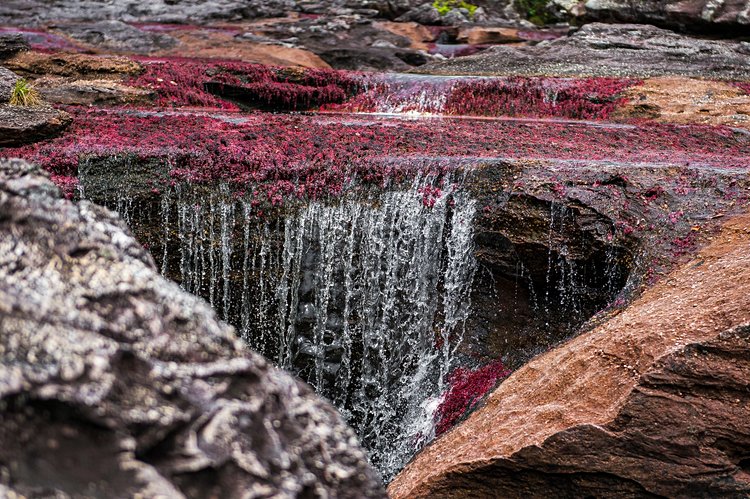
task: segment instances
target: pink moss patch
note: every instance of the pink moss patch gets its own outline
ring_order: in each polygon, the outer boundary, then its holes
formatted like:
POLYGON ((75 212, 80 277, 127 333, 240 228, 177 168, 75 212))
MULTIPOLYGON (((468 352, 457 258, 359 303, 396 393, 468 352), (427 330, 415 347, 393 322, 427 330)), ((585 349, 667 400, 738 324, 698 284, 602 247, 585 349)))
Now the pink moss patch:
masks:
POLYGON ((316 69, 277 68, 254 64, 230 61, 223 62, 170 59, 155 59, 143 58, 139 60, 144 66, 144 73, 130 81, 130 85, 154 90, 156 94, 155 105, 162 107, 202 107, 229 110, 239 110, 235 100, 250 107, 269 108, 275 110, 302 110, 328 103, 342 102, 357 90, 357 81, 346 73, 332 70, 316 69))
MULTIPOLYGON (((0 155, 24 157, 41 165, 56 175, 76 177, 79 163, 86 158, 129 155, 164 165, 174 181, 209 182, 219 180, 230 182, 240 189, 258 190, 276 205, 284 198, 314 198, 338 195, 352 183, 381 185, 391 179, 399 180, 426 169, 440 173, 460 165, 463 157, 479 163, 484 158, 514 158, 622 162, 745 168, 750 167, 750 138, 725 127, 644 123, 638 126, 606 126, 538 120, 525 122, 457 119, 407 120, 349 116, 310 116, 261 113, 224 115, 220 114, 115 110, 109 111, 86 108, 68 108, 75 121, 62 136, 29 146, 3 149, 0 155)), ((426 205, 430 203, 431 193, 423 193, 426 205)))
POLYGON ((458 83, 452 90, 445 105, 445 113, 453 115, 498 116, 525 116, 556 117, 582 119, 606 119, 616 107, 625 101, 619 95, 626 89, 638 83, 638 80, 607 78, 568 79, 554 78, 529 78, 514 77, 505 79, 466 80, 458 83))
POLYGON ((741 89, 745 94, 750 95, 750 82, 733 82, 732 84, 737 87, 741 89))
POLYGON ((480 400, 496 385, 498 381, 510 375, 511 371, 505 368, 502 362, 498 359, 484 366, 474 370, 459 367, 450 373, 447 380, 450 386, 445 394, 436 412, 436 436, 443 434, 450 429, 466 414, 477 405, 480 400))

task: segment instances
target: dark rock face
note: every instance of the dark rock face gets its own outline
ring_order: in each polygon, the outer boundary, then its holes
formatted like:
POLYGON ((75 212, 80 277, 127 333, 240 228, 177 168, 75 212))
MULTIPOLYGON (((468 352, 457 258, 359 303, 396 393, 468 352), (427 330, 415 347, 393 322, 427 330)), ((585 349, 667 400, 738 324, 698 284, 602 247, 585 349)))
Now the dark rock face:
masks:
POLYGON ((0 34, 0 59, 5 59, 19 52, 24 51, 29 49, 29 43, 19 34, 0 34))
POLYGON ((75 204, 60 199, 58 189, 25 162, 5 161, 0 166, 0 307, 0 490, 28 495, 89 495, 109 497, 227 497, 280 495, 290 497, 384 497, 382 487, 350 429, 329 405, 319 400, 309 387, 276 369, 241 344, 231 328, 219 322, 207 304, 159 276, 151 258, 113 214, 86 201, 75 204))
POLYGON ((531 46, 495 46, 477 55, 427 65, 418 72, 448 74, 504 74, 582 76, 640 76, 678 75, 699 77, 709 75, 713 78, 724 79, 745 79, 750 77, 750 47, 745 43, 717 41, 692 38, 648 25, 614 25, 595 23, 586 25, 571 36, 531 46))
POLYGON ((53 108, 47 105, 43 106, 23 107, 6 104, 0 104, 0 146, 15 146, 35 142, 58 135, 71 123, 72 119, 68 113, 53 108))

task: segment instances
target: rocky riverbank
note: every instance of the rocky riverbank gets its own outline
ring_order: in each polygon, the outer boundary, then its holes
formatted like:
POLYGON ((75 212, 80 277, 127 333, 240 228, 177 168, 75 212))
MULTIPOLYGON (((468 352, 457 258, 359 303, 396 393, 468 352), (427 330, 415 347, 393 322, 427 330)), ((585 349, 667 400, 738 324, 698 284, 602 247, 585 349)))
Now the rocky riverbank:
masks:
POLYGON ((646 496, 746 494, 744 359, 747 348, 744 294, 745 217, 750 197, 750 71, 747 42, 739 37, 699 37, 719 27, 742 28, 744 15, 732 4, 685 9, 665 2, 625 17, 617 5, 511 2, 413 4, 407 2, 258 2, 251 7, 225 2, 90 3, 72 0, 43 10, 32 0, 14 0, 0 11, 0 158, 20 157, 41 167, 45 175, 20 161, 2 164, 0 223, 5 219, 4 316, 7 400, 0 413, 12 430, 0 436, 0 486, 21 494, 94 490, 104 495, 239 496, 243 493, 366 497, 384 495, 373 462, 396 497, 427 496, 646 496), (70 451, 87 443, 103 466, 84 474, 70 451), (337 408, 320 401, 307 386, 270 365, 247 345, 307 382, 337 408), (589 23, 612 18, 660 25, 589 23), (52 457, 41 462, 32 456, 41 448, 52 457), (34 96, 32 105, 19 105, 21 94, 34 96))

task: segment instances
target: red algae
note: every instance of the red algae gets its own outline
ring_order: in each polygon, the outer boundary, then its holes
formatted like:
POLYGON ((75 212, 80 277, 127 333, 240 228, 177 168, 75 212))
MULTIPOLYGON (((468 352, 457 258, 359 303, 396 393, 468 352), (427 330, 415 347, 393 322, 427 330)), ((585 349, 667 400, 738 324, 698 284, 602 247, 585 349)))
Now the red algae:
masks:
POLYGON ((472 78, 466 77, 431 77, 399 75, 380 79, 374 78, 364 82, 365 91, 341 105, 323 107, 327 110, 358 112, 416 112, 456 116, 519 117, 543 117, 588 120, 605 120, 619 106, 625 103, 623 92, 628 88, 641 83, 640 80, 616 78, 584 78, 580 79, 527 77, 472 78))
MULTIPOLYGON (((276 204, 284 197, 313 198, 339 194, 354 182, 379 185, 387 181, 407 178, 418 170, 434 168, 441 171, 466 159, 476 162, 500 158, 517 159, 604 161, 619 163, 646 163, 717 168, 750 167, 750 137, 727 128, 701 125, 682 126, 654 123, 618 127, 544 121, 500 121, 449 119, 404 120, 363 117, 313 116, 262 113, 225 115, 127 110, 102 110, 72 107, 67 109, 74 117, 73 123, 63 135, 44 142, 17 148, 2 149, 0 155, 22 157, 38 163, 55 175, 76 177, 79 163, 89 158, 130 155, 143 160, 152 160, 166 167, 172 180, 198 182, 227 181, 242 189, 261 190, 276 204)), ((427 192, 424 201, 428 205, 433 194, 427 192)))
POLYGON ((556 117, 582 119, 607 119, 616 107, 624 103, 624 98, 619 96, 624 90, 638 83, 639 80, 610 78, 565 79, 559 78, 532 78, 512 77, 505 79, 498 78, 460 81, 452 90, 445 105, 445 113, 454 115, 501 116, 525 116, 556 117))
POLYGON ((128 82, 133 86, 151 89, 156 93, 155 104, 161 107, 174 107, 193 106, 229 110, 239 110, 235 100, 247 106, 276 110, 294 110, 307 109, 325 104, 342 102, 357 90, 358 81, 344 72, 322 69, 277 68, 233 61, 198 61, 190 59, 158 59, 140 58, 140 62, 144 65, 144 73, 128 82))
POLYGON ((436 411, 436 424, 435 435, 439 436, 449 430, 466 414, 477 405, 482 398, 502 379, 510 375, 511 371, 505 368, 502 361, 498 359, 474 370, 460 367, 453 370, 448 376, 449 387, 436 411))
POLYGON ((733 82, 732 84, 737 87, 741 89, 746 95, 750 95, 750 82, 733 82))

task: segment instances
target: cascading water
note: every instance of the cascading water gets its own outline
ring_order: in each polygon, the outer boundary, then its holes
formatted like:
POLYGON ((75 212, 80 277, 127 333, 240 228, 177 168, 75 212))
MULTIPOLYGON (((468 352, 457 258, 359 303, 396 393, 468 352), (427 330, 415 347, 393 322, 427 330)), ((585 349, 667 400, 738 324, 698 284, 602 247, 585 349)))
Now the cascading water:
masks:
MULTIPOLYGON (((226 186, 200 195, 184 185, 162 199, 162 220, 166 224, 175 219, 179 248, 179 276, 185 290, 206 296, 227 321, 233 322, 250 345, 282 367, 297 373, 338 407, 370 451, 371 459, 387 479, 394 475, 420 446, 432 438, 435 402, 445 388, 445 376, 454 366, 470 304, 470 292, 475 268, 472 225, 476 202, 459 188, 449 184, 434 189, 428 202, 418 187, 426 182, 423 178, 406 190, 391 190, 367 199, 345 198, 333 204, 311 202, 285 218, 267 222, 253 216, 253 208, 248 201, 234 199, 226 186)), ((177 260, 166 253, 170 243, 165 238, 163 270, 170 274, 169 260, 177 260)))

